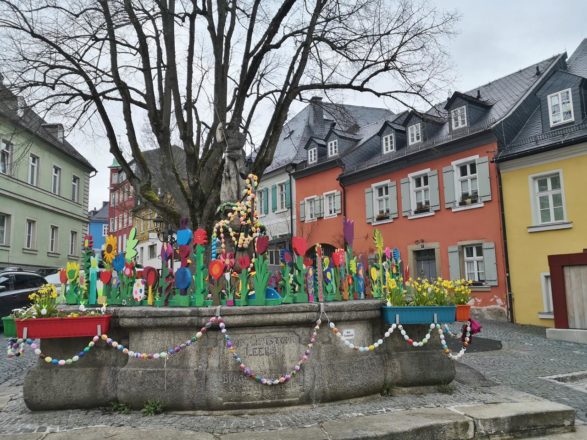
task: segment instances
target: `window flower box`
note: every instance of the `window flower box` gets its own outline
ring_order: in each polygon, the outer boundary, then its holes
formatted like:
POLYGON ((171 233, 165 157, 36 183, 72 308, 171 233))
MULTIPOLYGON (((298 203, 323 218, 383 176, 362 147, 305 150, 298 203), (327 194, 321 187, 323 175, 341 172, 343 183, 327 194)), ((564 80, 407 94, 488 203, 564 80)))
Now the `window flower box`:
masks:
POLYGON ((386 213, 381 213, 377 214, 376 218, 374 219, 377 221, 382 221, 390 219, 390 213, 388 212, 384 212, 386 213))
POLYGON ((418 203, 414 212, 415 215, 419 214, 426 213, 430 212, 430 205, 428 204, 418 203))
POLYGON ((22 339, 24 328, 27 328, 27 338, 37 339, 68 338, 93 336, 97 335, 98 326, 100 326, 101 333, 106 334, 109 330, 111 315, 101 315, 97 316, 63 317, 23 319, 16 319, 16 328, 18 337, 22 339))
POLYGON ((459 206, 467 206, 478 203, 478 194, 474 194, 470 195, 468 193, 464 193, 463 195, 462 193, 461 199, 459 203, 459 206))
POLYGON ((403 325, 408 324, 429 324, 435 322, 434 317, 436 313, 436 323, 451 323, 455 321, 456 309, 454 305, 449 306, 383 306, 382 311, 385 322, 389 325, 396 323, 396 316, 399 316, 399 323, 403 325))

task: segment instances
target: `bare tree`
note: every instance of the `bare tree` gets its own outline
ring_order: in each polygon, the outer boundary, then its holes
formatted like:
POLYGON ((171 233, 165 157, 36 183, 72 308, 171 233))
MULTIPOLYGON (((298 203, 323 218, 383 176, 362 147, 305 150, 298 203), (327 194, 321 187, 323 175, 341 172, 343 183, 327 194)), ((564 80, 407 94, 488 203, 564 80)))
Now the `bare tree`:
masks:
POLYGON ((245 167, 245 151, 254 152, 253 172, 260 176, 270 163, 293 100, 305 100, 318 91, 352 90, 390 98, 409 107, 418 99, 428 100, 437 89, 445 71, 443 37, 450 33, 456 16, 407 0, 159 0, 0 0, 0 28, 3 49, 0 55, 4 72, 19 93, 26 93, 47 111, 57 111, 77 125, 99 120, 113 154, 122 167, 140 198, 169 220, 176 223, 185 213, 178 212, 177 206, 188 206, 192 224, 210 227, 218 202, 238 199, 243 185, 240 175, 245 167), (153 191, 150 170, 159 166, 169 168, 183 203, 169 205, 153 191), (142 153, 140 121, 145 120, 162 157, 160 164, 146 163, 142 153), (174 165, 171 145, 182 147, 187 167, 187 182, 174 165), (123 156, 120 134, 131 150, 136 168, 123 156))

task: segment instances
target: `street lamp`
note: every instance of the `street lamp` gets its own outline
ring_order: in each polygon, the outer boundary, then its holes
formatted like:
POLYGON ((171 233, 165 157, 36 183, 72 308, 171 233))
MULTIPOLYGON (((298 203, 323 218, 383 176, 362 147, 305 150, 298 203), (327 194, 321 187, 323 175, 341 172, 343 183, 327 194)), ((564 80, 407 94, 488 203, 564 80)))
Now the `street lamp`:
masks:
POLYGON ((157 214, 154 220, 155 229, 157 236, 158 240, 163 243, 169 243, 173 246, 176 241, 174 236, 174 232, 170 225, 158 214, 157 214))
POLYGON ((290 249, 293 249, 293 237, 294 231, 293 218, 293 214, 295 207, 295 202, 293 196, 292 174, 296 169, 296 164, 292 162, 286 165, 285 170, 288 174, 289 178, 289 188, 290 210, 290 249))

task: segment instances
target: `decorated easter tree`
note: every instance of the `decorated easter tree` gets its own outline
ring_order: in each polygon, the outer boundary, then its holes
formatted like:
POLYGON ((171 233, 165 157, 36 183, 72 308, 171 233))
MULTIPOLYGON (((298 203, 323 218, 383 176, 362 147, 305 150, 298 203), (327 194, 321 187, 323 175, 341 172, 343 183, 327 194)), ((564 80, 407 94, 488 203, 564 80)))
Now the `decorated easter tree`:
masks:
POLYGON ((306 269, 304 263, 304 258, 307 248, 307 243, 305 238, 299 237, 294 237, 292 240, 293 249, 295 253, 294 270, 294 274, 293 279, 295 287, 294 288, 294 302, 299 303, 304 303, 308 302, 308 297, 305 291, 306 277, 306 269))
POLYGON ((205 255, 207 241, 207 235, 205 230, 200 228, 195 231, 193 239, 194 248, 194 252, 192 256, 194 268, 194 291, 191 300, 191 305, 199 307, 203 306, 207 294, 206 279, 208 275, 204 259, 205 255))

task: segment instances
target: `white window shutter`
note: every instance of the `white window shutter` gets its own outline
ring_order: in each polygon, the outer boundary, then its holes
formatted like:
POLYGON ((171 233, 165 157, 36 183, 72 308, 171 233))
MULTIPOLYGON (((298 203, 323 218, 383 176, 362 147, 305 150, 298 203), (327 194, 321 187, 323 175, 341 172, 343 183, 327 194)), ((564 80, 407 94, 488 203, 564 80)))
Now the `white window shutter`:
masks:
POLYGON ((365 189, 365 196, 366 218, 366 222, 368 223, 372 223, 374 218, 373 213, 373 190, 370 186, 369 188, 365 189))
POLYGON ((439 191, 438 172, 436 169, 428 173, 428 179, 430 195, 430 207, 431 211, 436 211, 440 209, 439 191))
POLYGON ((305 201, 301 201, 300 204, 300 220, 301 222, 305 221, 305 201))
POLYGON ((497 286, 498 284, 496 257, 495 244, 492 242, 484 242, 482 248, 483 246, 483 258, 484 262, 486 283, 490 286, 497 286))
POLYGON ((401 179, 401 190, 402 208, 402 212, 403 216, 407 216, 411 215, 411 211, 410 190, 410 182, 409 178, 401 179))
POLYGON ((452 280, 456 280, 461 279, 460 261, 459 248, 458 246, 449 246, 448 249, 449 264, 450 278, 452 280))
POLYGON ((336 214, 340 214, 342 211, 342 207, 341 192, 339 191, 338 190, 335 194, 335 200, 334 198, 335 206, 335 210, 336 214))
POLYGON ((455 195, 455 184, 454 169, 451 165, 443 168, 443 180, 444 190, 445 204, 445 208, 450 209, 455 207, 456 198, 455 195))
POLYGON ((397 193, 397 186, 395 181, 394 181, 389 184, 388 185, 388 190, 390 201, 390 214, 392 219, 397 218, 398 216, 397 193))
POLYGON ((479 200, 482 202, 490 201, 492 197, 491 196, 491 190, 489 170, 489 162, 488 157, 481 157, 476 160, 477 173, 478 179, 479 196, 479 200))

